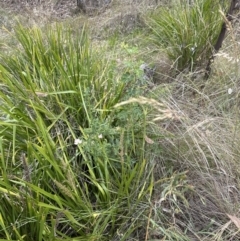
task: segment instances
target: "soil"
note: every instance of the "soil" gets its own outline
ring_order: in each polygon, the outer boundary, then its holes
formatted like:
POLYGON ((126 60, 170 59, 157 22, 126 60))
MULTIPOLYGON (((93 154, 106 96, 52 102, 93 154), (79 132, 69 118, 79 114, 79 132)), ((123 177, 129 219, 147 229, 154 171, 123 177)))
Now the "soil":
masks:
MULTIPOLYGON (((51 19, 63 19, 71 17, 78 15, 81 11, 77 6, 77 0, 0 0, 0 10, 6 11, 10 13, 14 13, 14 15, 23 14, 31 16, 44 17, 48 16, 50 20, 51 19)), ((119 8, 125 8, 125 7, 137 9, 143 7, 145 10, 149 5, 153 6, 165 4, 165 0, 111 0, 111 3, 106 5, 108 6, 96 11, 98 14, 103 12, 107 9, 111 8, 111 6, 122 6, 119 8)))
POLYGON ((23 14, 36 15, 41 14, 42 17, 46 17, 47 14, 50 18, 65 18, 73 16, 75 14, 77 7, 76 2, 72 0, 73 1, 65 0, 1 0, 0 4, 0 8, 1 8, 9 12, 16 14, 23 14))

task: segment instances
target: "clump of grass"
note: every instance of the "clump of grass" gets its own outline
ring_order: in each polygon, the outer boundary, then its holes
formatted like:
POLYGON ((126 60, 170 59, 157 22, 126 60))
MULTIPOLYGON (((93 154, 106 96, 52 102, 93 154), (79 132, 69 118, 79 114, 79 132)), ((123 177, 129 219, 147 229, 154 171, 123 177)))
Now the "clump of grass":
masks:
POLYGON ((133 95, 140 92, 132 90, 138 85, 130 86, 115 69, 115 63, 105 58, 101 51, 93 49, 89 40, 86 29, 74 34, 71 28, 66 29, 59 25, 54 26, 44 32, 35 27, 28 29, 20 25, 14 30, 17 42, 16 50, 9 55, 1 54, 0 59, 0 77, 1 87, 0 100, 1 104, 0 109, 1 136, 0 141, 1 165, 0 180, 1 203, 0 212, 0 236, 2 240, 57 240, 61 239, 72 240, 76 238, 80 240, 126 240, 143 222, 140 217, 144 217, 147 207, 143 205, 151 195, 153 186, 152 163, 145 154, 146 112, 137 104, 113 108, 123 98, 127 88, 131 88, 133 95))
POLYGON ((225 12, 228 1, 210 0, 198 0, 190 4, 186 1, 174 4, 172 7, 162 7, 149 16, 147 21, 152 31, 153 37, 151 38, 156 45, 165 49, 170 59, 175 60, 175 65, 178 70, 182 70, 187 67, 191 69, 204 63, 211 55, 212 51, 212 47, 215 43, 218 37, 222 23, 222 17, 218 10, 222 8, 225 12))

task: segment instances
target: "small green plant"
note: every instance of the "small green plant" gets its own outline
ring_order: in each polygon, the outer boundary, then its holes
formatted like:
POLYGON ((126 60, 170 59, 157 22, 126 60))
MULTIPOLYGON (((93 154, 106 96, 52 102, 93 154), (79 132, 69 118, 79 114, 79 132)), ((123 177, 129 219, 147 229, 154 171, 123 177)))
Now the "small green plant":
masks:
POLYGON ((187 67, 191 69, 205 62, 211 55, 213 46, 218 38, 223 20, 221 15, 218 9, 222 9, 225 11, 229 1, 211 0, 197 0, 190 4, 187 2, 175 4, 171 7, 162 7, 150 16, 147 21, 153 33, 151 38, 157 46, 165 48, 168 55, 175 63, 177 69, 182 70, 187 67))

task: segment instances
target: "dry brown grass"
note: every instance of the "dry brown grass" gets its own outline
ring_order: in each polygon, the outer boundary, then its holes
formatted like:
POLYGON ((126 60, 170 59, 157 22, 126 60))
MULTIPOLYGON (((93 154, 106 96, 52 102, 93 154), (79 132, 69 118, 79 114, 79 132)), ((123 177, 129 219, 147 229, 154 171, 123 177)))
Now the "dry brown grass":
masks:
MULTIPOLYGON (((182 74, 176 81, 167 87, 171 89, 171 93, 168 97, 169 108, 177 112, 183 117, 174 122, 166 123, 163 127, 172 134, 170 138, 164 139, 161 143, 165 155, 158 160, 158 178, 163 177, 166 171, 163 167, 167 159, 176 172, 187 171, 187 183, 194 187, 194 191, 187 192, 185 196, 190 206, 187 206, 179 197, 171 210, 172 214, 170 220, 175 219, 173 226, 180 228, 183 232, 187 232, 191 240, 240 240, 240 235, 238 229, 229 218, 228 214, 239 217, 239 207, 240 195, 239 188, 240 184, 239 151, 240 137, 239 120, 240 116, 239 109, 239 76, 237 60, 239 56, 236 51, 236 47, 227 45, 217 57, 213 65, 213 72, 211 78, 207 81, 202 78, 195 80, 193 73, 182 74), (180 212, 174 212, 177 206, 181 210, 180 212), (233 56, 224 62, 226 56, 233 56), (235 50, 228 51, 231 47, 235 50), (232 88, 232 93, 228 91, 232 88)), ((161 195, 162 190, 160 187, 157 194, 161 195)), ((238 42, 233 42, 234 46, 238 42)))

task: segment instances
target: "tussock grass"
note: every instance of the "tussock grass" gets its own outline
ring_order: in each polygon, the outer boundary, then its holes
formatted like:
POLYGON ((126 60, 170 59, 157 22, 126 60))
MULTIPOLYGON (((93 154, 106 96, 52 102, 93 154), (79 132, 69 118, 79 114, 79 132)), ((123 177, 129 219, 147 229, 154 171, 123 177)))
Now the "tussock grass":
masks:
POLYGON ((153 165, 145 154, 146 113, 137 105, 113 108, 123 98, 127 88, 131 88, 131 96, 137 93, 137 86, 132 83, 132 88, 115 70, 115 62, 106 60, 98 48, 95 53, 88 38, 86 29, 82 29, 76 38, 72 38, 71 29, 66 30, 57 25, 51 28, 45 33, 36 27, 29 29, 19 25, 15 32, 18 43, 16 50, 11 56, 2 54, 0 59, 1 81, 0 109, 1 113, 1 179, 0 183, 2 196, 1 201, 1 224, 0 238, 10 240, 53 240, 59 237, 66 239, 77 238, 88 240, 114 240, 118 229, 118 239, 126 240, 138 227, 147 207, 143 204, 150 198, 153 186, 152 171, 153 165), (124 231, 128 222, 128 232, 124 231), (7 210, 11 210, 11 216, 7 210))
POLYGON ((205 60, 211 56, 212 48, 216 41, 222 24, 222 16, 218 11, 214 11, 214 14, 212 13, 213 9, 222 9, 226 12, 227 1, 209 0, 197 0, 191 4, 187 1, 182 1, 171 6, 162 7, 152 13, 147 19, 148 24, 152 30, 153 35, 151 38, 154 43, 161 48, 164 48, 167 54, 175 63, 176 68, 181 71, 186 68, 192 69, 201 63, 205 63, 205 60))

